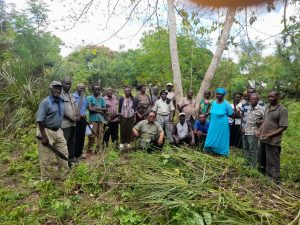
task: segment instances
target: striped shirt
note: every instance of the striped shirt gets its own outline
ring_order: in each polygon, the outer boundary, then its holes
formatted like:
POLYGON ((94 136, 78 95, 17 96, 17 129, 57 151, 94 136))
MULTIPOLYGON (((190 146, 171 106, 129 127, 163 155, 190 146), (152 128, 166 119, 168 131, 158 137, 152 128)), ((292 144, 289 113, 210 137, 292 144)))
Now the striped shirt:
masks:
POLYGON ((113 96, 110 98, 107 96, 105 96, 104 99, 106 103, 106 107, 107 109, 106 113, 109 119, 113 118, 114 116, 115 118, 111 120, 111 122, 115 122, 118 121, 118 117, 116 117, 116 116, 118 112, 117 111, 117 104, 118 104, 117 100, 115 96, 113 96))
POLYGON ((250 108, 248 108, 246 120, 245 129, 245 135, 255 135, 258 130, 258 122, 263 120, 265 108, 262 106, 258 104, 254 107, 250 106, 250 108))

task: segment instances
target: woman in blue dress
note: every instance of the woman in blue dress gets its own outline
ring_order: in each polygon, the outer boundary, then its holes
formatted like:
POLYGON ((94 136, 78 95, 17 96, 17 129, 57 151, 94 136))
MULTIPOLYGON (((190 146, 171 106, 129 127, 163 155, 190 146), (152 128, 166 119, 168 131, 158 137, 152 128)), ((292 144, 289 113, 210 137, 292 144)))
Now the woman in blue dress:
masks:
POLYGON ((210 114, 211 118, 210 121, 210 125, 204 147, 205 151, 208 152, 214 153, 218 155, 228 156, 229 152, 229 134, 230 132, 229 127, 228 116, 231 116, 233 113, 232 107, 224 98, 226 91, 224 88, 218 88, 216 91, 216 100, 212 102, 210 114))

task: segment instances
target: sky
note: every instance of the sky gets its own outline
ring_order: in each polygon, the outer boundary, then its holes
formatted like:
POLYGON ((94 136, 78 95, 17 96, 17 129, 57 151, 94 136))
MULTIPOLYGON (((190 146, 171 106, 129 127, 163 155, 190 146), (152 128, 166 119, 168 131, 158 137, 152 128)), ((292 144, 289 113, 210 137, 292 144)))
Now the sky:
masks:
MULTIPOLYGON (((115 13, 109 17, 114 7, 114 3, 118 0, 94 0, 94 4, 90 8, 88 14, 83 16, 82 20, 78 21, 74 27, 74 16, 80 12, 89 0, 43 0, 48 6, 49 25, 47 29, 58 37, 65 43, 61 48, 61 53, 64 57, 69 54, 79 46, 90 44, 102 44, 116 51, 120 50, 121 45, 123 50, 138 48, 140 44, 139 40, 146 31, 153 29, 148 23, 141 27, 142 21, 137 17, 143 17, 152 12, 147 12, 142 5, 139 14, 135 15, 135 18, 129 21, 120 32, 110 38, 122 25, 125 22, 130 10, 125 10, 124 4, 116 8, 115 13)), ((268 55, 274 53, 275 41, 284 27, 281 23, 283 12, 283 8, 279 7, 274 11, 268 14, 266 8, 259 9, 259 15, 257 20, 252 26, 248 26, 248 32, 250 40, 263 40, 266 47, 263 54, 268 55)), ((162 24, 166 24, 167 18, 166 7, 163 1, 159 6, 158 16, 162 24)), ((219 30, 209 36, 212 42, 208 47, 211 51, 215 51, 219 30)), ((6 0, 6 3, 14 3, 18 9, 24 9, 26 6, 26 0, 6 0)), ((224 52, 225 57, 228 56, 234 58, 235 50, 231 48, 229 51, 224 52)), ((232 34, 241 28, 236 24, 232 29, 232 34)), ((240 13, 238 20, 244 20, 244 13, 240 13)), ((288 8, 288 13, 292 13, 293 8, 288 8)), ((181 19, 177 14, 177 22, 179 23, 181 19)), ((125 4, 125 1, 117 1, 125 4)), ((245 38, 245 36, 236 38, 245 38)), ((248 12, 250 15, 250 8, 248 12)))

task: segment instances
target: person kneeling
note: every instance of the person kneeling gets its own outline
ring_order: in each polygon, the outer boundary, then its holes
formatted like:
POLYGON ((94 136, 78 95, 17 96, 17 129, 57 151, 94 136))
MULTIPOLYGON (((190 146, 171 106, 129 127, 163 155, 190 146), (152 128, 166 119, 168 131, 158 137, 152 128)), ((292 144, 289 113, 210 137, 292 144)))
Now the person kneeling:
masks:
POLYGON ((194 131, 197 147, 198 145, 201 149, 203 147, 207 134, 209 126, 209 122, 206 119, 206 118, 205 114, 200 113, 198 121, 197 119, 194 125, 194 131))
POLYGON ((134 136, 134 137, 139 138, 138 143, 138 148, 151 152, 155 150, 156 149, 161 149, 163 148, 164 140, 164 133, 163 129, 159 123, 155 121, 156 117, 156 113, 152 111, 148 114, 148 115, 146 120, 143 120, 136 124, 132 131, 134 136))
POLYGON ((179 116, 179 121, 174 127, 173 131, 173 135, 174 145, 177 146, 184 144, 187 144, 192 146, 195 144, 194 133, 193 135, 193 130, 189 123, 186 122, 186 120, 185 113, 180 113, 179 116))

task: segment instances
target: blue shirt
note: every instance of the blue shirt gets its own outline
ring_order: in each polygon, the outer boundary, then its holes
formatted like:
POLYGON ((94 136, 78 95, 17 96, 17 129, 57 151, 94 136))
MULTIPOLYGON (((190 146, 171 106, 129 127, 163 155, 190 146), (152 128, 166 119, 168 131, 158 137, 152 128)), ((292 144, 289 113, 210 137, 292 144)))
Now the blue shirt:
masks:
MULTIPOLYGON (((87 101, 85 97, 83 97, 81 109, 80 107, 80 115, 86 115, 87 105, 87 101)), ((77 103, 79 107, 80 97, 77 91, 72 94, 74 96, 76 103, 77 101, 77 103)))
POLYGON ((56 99, 51 95, 50 94, 47 98, 43 99, 41 103, 39 104, 39 108, 37 113, 36 120, 38 122, 42 122, 46 128, 61 128, 62 122, 64 115, 64 100, 60 97, 56 99))
POLYGON ((198 129, 196 130, 203 132, 201 133, 206 133, 208 132, 209 124, 210 124, 209 122, 205 122, 204 124, 199 121, 201 120, 196 120, 194 125, 194 129, 198 129))
MULTIPOLYGON (((96 98, 95 96, 91 95, 92 96, 88 96, 87 99, 88 106, 93 105, 91 106, 96 107, 105 108, 106 107, 106 103, 103 97, 96 98)), ((89 117, 91 122, 103 122, 105 120, 103 115, 101 114, 103 113, 90 112, 90 117, 89 117)))

